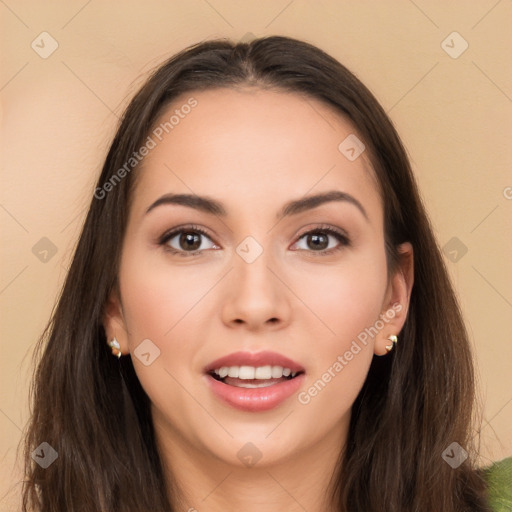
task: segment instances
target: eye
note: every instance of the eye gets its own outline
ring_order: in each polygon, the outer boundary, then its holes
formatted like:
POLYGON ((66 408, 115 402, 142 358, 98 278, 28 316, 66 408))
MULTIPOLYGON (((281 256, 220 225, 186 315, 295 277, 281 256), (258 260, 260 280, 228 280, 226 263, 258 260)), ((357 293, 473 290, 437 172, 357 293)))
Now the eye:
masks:
MULTIPOLYGON (((198 226, 190 225, 192 226, 177 227, 165 233, 160 239, 158 243, 171 253, 186 257, 196 255, 207 249, 219 249, 220 247, 213 242, 207 232, 198 226), (204 245, 204 238, 208 239, 211 243, 210 247, 204 245)), ((299 250, 304 250, 320 256, 329 255, 350 245, 350 239, 343 231, 327 226, 321 226, 302 234, 296 244, 303 240, 305 241, 305 246, 299 248, 299 250), (334 246, 330 243, 334 241, 334 246)))
POLYGON ((319 253, 316 255, 329 255, 350 245, 350 240, 345 233, 331 227, 320 227, 309 231, 300 236, 299 241, 305 240, 303 247, 299 247, 300 250, 312 251, 314 253, 319 253), (334 247, 329 243, 334 242, 334 247), (336 240, 339 243, 336 245, 336 240))
POLYGON ((195 255, 206 249, 218 249, 219 247, 212 242, 206 231, 196 226, 184 227, 176 228, 164 234, 159 241, 159 245, 164 246, 166 250, 184 257, 195 255), (205 247, 203 238, 207 238, 213 244, 209 247, 205 247))

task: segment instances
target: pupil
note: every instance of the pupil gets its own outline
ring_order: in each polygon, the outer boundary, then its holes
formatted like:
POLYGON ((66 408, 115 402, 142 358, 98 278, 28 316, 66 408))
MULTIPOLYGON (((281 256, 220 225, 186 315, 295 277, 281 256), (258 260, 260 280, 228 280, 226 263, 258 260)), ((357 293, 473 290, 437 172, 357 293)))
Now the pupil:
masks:
POLYGON ((326 235, 322 235, 312 234, 314 235, 310 235, 310 240, 314 243, 310 244, 310 248, 318 248, 325 249, 328 245, 328 238, 326 235), (323 239, 323 243, 320 241, 320 244, 319 241, 320 239, 323 239))
POLYGON ((183 246, 193 250, 197 250, 200 246, 200 237, 198 234, 190 233, 183 233, 180 238, 180 243, 183 243, 183 246))

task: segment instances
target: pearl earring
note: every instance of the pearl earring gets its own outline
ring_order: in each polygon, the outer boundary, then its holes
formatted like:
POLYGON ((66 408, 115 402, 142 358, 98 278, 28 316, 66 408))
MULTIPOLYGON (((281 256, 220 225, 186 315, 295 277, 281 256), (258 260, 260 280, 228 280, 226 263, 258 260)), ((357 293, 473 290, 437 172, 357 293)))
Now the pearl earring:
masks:
POLYGON ((390 345, 386 345, 386 347, 385 347, 388 353, 392 351, 396 344, 397 344, 398 340, 397 336, 393 335, 390 335, 387 339, 392 342, 390 345))
POLYGON ((113 356, 114 355, 117 356, 118 359, 121 358, 122 354, 120 345, 117 339, 115 337, 109 342, 109 346, 111 347, 113 356))

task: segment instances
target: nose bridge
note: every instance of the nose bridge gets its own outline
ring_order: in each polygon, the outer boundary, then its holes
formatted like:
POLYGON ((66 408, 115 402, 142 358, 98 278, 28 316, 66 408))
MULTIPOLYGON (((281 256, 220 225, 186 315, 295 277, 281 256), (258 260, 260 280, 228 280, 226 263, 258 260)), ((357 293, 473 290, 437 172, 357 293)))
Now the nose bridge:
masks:
POLYGON ((268 245, 268 240, 264 240, 260 243, 256 238, 250 235, 240 242, 236 248, 236 255, 234 259, 234 273, 235 285, 239 292, 248 293, 253 296, 273 295, 275 286, 274 277, 270 269, 273 267, 271 249, 268 245))
POLYGON ((227 300, 223 312, 225 322, 246 323, 254 328, 267 322, 286 321, 289 309, 286 292, 281 282, 275 275, 275 263, 272 249, 268 245, 269 236, 260 242, 254 236, 249 235, 238 244, 234 257, 230 288, 227 300))

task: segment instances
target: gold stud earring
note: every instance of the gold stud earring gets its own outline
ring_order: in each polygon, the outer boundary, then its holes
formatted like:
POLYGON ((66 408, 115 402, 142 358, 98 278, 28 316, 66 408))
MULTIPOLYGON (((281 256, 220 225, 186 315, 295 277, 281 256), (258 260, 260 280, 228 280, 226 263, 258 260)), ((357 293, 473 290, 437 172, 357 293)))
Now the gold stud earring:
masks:
POLYGON ((122 355, 121 348, 119 343, 117 339, 115 337, 109 342, 109 346, 111 347, 113 356, 114 355, 117 356, 118 359, 120 359, 122 355))
POLYGON ((390 345, 386 345, 386 347, 385 347, 388 353, 392 351, 396 344, 397 344, 398 340, 397 336, 393 335, 390 335, 387 339, 392 342, 390 345))

